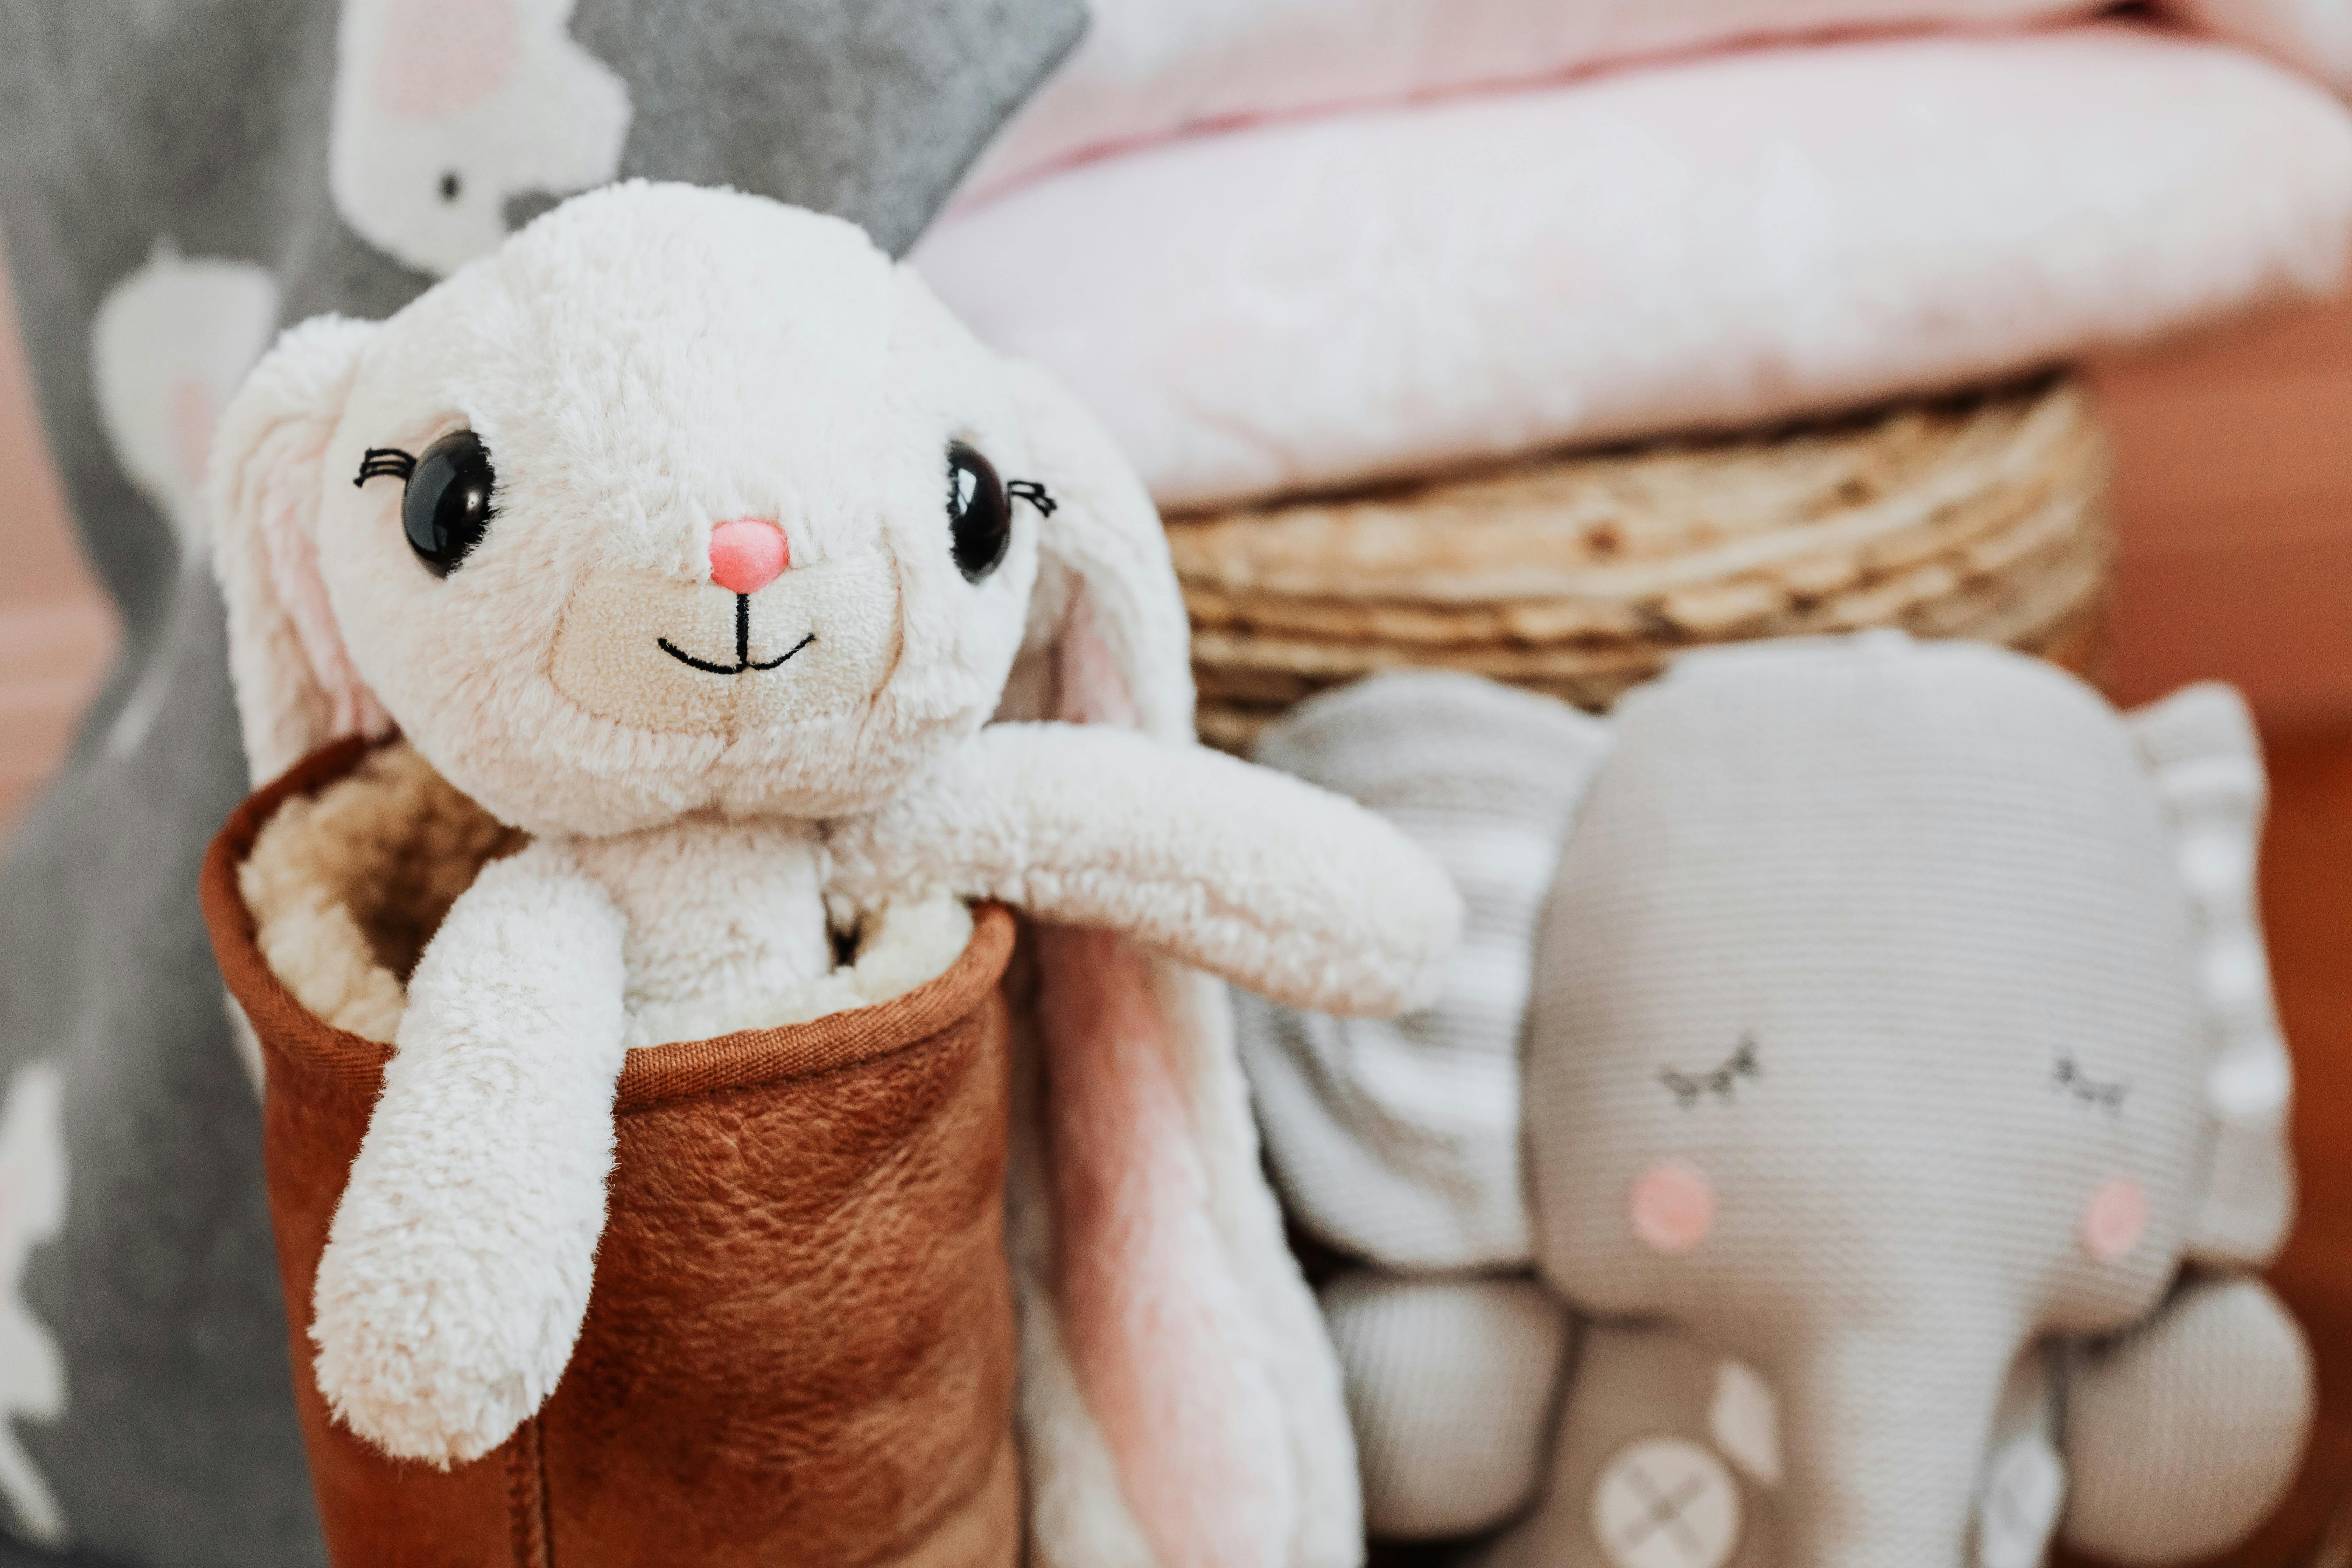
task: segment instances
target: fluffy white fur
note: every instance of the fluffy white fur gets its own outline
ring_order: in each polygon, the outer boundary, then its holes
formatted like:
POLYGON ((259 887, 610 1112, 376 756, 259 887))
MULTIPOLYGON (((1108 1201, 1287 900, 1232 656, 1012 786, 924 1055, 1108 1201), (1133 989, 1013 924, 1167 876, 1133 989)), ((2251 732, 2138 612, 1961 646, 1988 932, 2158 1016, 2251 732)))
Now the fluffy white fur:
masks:
POLYGON ((488 1451, 540 1405, 563 1371, 586 1307, 614 1143, 611 1095, 624 1058, 625 922, 613 900, 558 846, 540 845, 483 870, 419 963, 377 1107, 331 1229, 314 1289, 318 1379, 338 1417, 394 1454, 445 1464, 488 1451))
MULTIPOLYGON (((633 184, 569 203, 380 326, 320 321, 289 332, 228 412, 212 465, 216 544, 248 752, 264 776, 334 735, 397 726, 431 767, 532 843, 460 896, 411 981, 393 1064, 317 1281, 320 1384, 352 1427, 393 1452, 443 1464, 487 1452, 535 1407, 562 1370, 583 1309, 612 1150, 612 1088, 628 1045, 786 1018, 834 972, 826 931, 880 922, 858 985, 903 981, 957 897, 1006 897, 1048 918, 1106 927, 1302 1005, 1358 1013, 1410 1005, 1435 978, 1461 917, 1450 883, 1406 841, 1363 812, 1191 746, 1184 615, 1150 500, 1105 437, 1044 377, 1002 363, 849 226, 737 195, 633 184), (496 463, 496 521, 446 579, 424 570, 404 538, 398 479, 352 482, 368 448, 418 451, 459 427, 476 432, 496 463), (1050 490, 1056 510, 1018 501, 1003 562, 975 584, 955 566, 944 500, 950 440, 1050 490), (710 581, 711 529, 746 516, 774 521, 789 541, 790 570, 741 602, 751 660, 801 649, 772 670, 706 674, 659 650, 657 638, 717 660, 731 652, 738 598, 710 581), (1102 730, 985 722, 994 715, 1108 721, 1102 730)), ((1344 1563, 1357 1550, 1351 1458, 1334 1369, 1259 1174, 1220 990, 1161 962, 1115 1004, 1142 1007, 1182 1104, 1148 1131, 1181 1142, 1122 1156, 1194 1222, 1161 1228, 1209 1249, 1199 1283, 1222 1372, 1265 1392, 1260 1415, 1177 1435, 1235 1475, 1284 1478, 1245 1558, 1267 1565, 1344 1563)), ((1055 1285, 1017 1267, 1032 1352, 1023 1405, 1037 1554, 1074 1564, 1103 1529, 1145 1541, 1156 1563, 1232 1562, 1231 1541, 1133 1511, 1140 1430, 1096 1428, 1086 1367, 1050 1355, 1055 1285)), ((1015 1186, 1013 1237, 1055 1235, 1015 1186)))
POLYGON ((1452 898, 1443 872, 1423 853, 1367 827, 1378 818, 1344 798, 1204 749, 1176 753, 1136 732, 1105 726, 995 724, 878 812, 841 824, 830 839, 837 888, 863 905, 896 890, 960 889, 1015 904, 1053 921, 1127 931, 1151 946, 1280 1001, 1308 994, 1348 1012, 1391 1013, 1433 993, 1441 972, 1428 969, 1427 910, 1452 898), (1227 829, 1244 816, 1253 826, 1246 836, 1227 829))
MULTIPOLYGON (((452 904, 489 860, 520 847, 523 840, 442 781, 411 747, 399 742, 372 753, 355 772, 311 797, 290 800, 263 826, 240 872, 241 891, 256 921, 257 943, 273 971, 302 1005, 325 1022, 365 1038, 391 1044, 407 1003, 404 980, 452 904)), ((693 952, 680 954, 669 997, 641 994, 629 998, 630 1045, 654 1045, 782 1026, 891 999, 942 973, 968 946, 973 922, 962 900, 945 893, 927 899, 887 900, 863 916, 846 905, 855 953, 846 964, 807 952, 808 931, 788 921, 810 980, 744 974, 763 954, 735 955, 714 978, 693 952), (733 984, 682 984, 704 977, 733 984)), ((726 846, 725 833, 690 834, 640 864, 625 853, 590 856, 614 873, 606 891, 625 903, 663 898, 665 880, 684 880, 683 901, 741 910, 794 885, 761 886, 735 856, 692 858, 697 846, 726 846)), ((631 963, 633 973, 663 973, 641 957, 631 963)))

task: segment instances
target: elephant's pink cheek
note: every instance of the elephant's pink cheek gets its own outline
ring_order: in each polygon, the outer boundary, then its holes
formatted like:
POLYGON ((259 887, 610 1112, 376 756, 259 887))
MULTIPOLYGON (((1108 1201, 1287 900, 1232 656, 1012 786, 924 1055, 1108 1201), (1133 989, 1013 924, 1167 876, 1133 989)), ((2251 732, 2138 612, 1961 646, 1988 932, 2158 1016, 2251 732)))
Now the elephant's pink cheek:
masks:
POLYGON ((2131 1177, 2116 1177, 2101 1185, 2086 1204, 2081 1220, 2081 1241, 2086 1254, 2096 1262, 2116 1262, 2132 1252, 2145 1235, 2149 1220, 2149 1203, 2143 1184, 2131 1177))
POLYGON ((1687 1252, 1701 1243, 1714 1227, 1717 1202, 1711 1186, 1703 1173, 1684 1163, 1669 1161, 1654 1165, 1634 1183, 1630 1194, 1628 1217, 1634 1233, 1645 1245, 1661 1253, 1675 1255, 1687 1252))

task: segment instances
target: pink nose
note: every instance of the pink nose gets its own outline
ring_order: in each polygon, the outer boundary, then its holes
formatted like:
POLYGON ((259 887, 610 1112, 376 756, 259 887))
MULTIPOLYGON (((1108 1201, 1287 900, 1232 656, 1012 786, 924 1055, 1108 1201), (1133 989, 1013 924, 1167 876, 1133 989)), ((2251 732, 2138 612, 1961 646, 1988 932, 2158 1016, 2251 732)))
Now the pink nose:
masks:
POLYGON ((713 528, 709 546, 712 582, 734 594, 750 595, 772 582, 789 565, 789 545, 779 526, 766 520, 745 518, 721 522, 713 528))

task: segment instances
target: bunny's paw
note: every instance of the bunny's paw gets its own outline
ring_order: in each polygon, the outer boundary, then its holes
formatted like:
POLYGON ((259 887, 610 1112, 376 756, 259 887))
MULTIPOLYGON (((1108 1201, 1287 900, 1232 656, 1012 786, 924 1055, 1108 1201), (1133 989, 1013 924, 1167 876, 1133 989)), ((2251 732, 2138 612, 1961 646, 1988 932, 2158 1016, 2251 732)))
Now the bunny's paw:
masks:
POLYGON ((422 1245, 415 1230, 381 1229, 331 1242, 318 1272, 311 1331, 318 1384, 335 1416, 385 1453, 445 1468, 478 1458, 503 1443, 548 1397, 567 1364, 585 1307, 588 1281, 569 1279, 552 1258, 494 1255, 456 1245, 422 1245), (371 1244, 394 1239, 397 1249, 371 1244))

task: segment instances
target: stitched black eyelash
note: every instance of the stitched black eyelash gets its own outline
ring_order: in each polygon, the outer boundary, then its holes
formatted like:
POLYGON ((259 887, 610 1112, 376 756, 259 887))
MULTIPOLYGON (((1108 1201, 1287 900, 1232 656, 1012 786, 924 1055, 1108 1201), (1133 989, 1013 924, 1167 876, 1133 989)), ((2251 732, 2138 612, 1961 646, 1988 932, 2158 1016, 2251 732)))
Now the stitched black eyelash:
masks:
POLYGON ((2086 1076, 2071 1054, 2062 1054, 2054 1066, 2053 1084, 2067 1092, 2079 1103, 2095 1106, 2105 1110, 2111 1116, 2119 1116, 2130 1089, 2126 1080, 2098 1080, 2086 1076))
POLYGON ((1733 1054, 1715 1068, 1699 1074, 1686 1074, 1671 1068, 1660 1068, 1659 1081, 1673 1093, 1678 1104, 1686 1109, 1692 1107, 1706 1093, 1727 1100, 1734 1099, 1737 1081, 1741 1079, 1759 1079, 1761 1075, 1756 1041, 1752 1036, 1745 1036, 1733 1054))
POLYGON ((355 488, 362 487, 372 479, 387 475, 398 478, 404 483, 412 475, 417 460, 412 454, 397 448, 370 448, 365 451, 358 475, 353 481, 355 488))
POLYGON ((1043 516, 1051 517, 1057 509, 1058 504, 1041 481, 1024 479, 1015 479, 1007 482, 1005 489, 1008 495, 1013 498, 1029 501, 1043 516))

